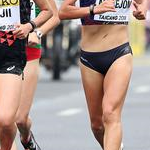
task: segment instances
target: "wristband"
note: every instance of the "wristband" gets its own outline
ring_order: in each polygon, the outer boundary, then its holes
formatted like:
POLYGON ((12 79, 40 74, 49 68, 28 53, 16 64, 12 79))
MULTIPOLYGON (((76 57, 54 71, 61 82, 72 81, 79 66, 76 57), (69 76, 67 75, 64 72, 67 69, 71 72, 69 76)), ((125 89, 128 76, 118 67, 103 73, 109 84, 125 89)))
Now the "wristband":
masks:
POLYGON ((90 16, 94 16, 94 8, 96 4, 92 4, 92 6, 91 4, 89 8, 90 14, 90 16))
POLYGON ((36 25, 34 21, 29 21, 30 25, 31 23, 32 29, 30 32, 30 33, 34 31, 37 26, 36 25))
POLYGON ((43 35, 43 34, 40 30, 36 29, 34 31, 36 34, 39 40, 41 40, 41 39, 43 35))

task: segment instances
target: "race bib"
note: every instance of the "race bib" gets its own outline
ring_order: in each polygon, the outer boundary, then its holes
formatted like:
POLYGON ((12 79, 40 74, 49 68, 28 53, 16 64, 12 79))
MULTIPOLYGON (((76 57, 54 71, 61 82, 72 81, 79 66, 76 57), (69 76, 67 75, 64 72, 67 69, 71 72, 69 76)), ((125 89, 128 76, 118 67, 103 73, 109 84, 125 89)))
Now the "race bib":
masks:
POLYGON ((20 22, 20 0, 0 0, 0 31, 10 31, 15 30, 15 24, 21 23, 20 22))
MULTIPOLYGON (((129 17, 130 9, 129 9, 131 5, 132 1, 133 0, 115 0, 115 5, 114 3, 116 10, 116 12, 108 12, 101 14, 94 15, 94 20, 97 21, 105 22, 106 24, 111 22, 112 23, 120 23, 118 22, 123 23, 121 22, 127 23, 129 21, 129 17)), ((96 5, 98 5, 104 1, 105 0, 96 0, 96 5)))
POLYGON ((36 6, 33 0, 30 0, 31 8, 31 19, 32 21, 35 17, 36 19, 36 6))
POLYGON ((30 0, 31 10, 31 20, 35 19, 38 15, 39 15, 40 11, 39 7, 37 6, 33 0, 30 0))

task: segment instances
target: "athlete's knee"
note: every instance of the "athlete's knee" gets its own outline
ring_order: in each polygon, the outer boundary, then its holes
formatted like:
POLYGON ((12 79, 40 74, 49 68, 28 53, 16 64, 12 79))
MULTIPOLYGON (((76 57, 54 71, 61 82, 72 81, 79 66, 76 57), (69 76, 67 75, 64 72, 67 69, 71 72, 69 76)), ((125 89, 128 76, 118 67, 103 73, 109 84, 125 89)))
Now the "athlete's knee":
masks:
POLYGON ((10 114, 0 114, 0 128, 8 128, 13 125, 14 121, 15 123, 15 118, 10 114))
POLYGON ((92 119, 91 117, 91 129, 93 133, 96 138, 102 135, 103 137, 104 132, 104 128, 103 124, 102 119, 98 117, 98 118, 93 117, 92 119))
POLYGON ((101 135, 103 138, 104 132, 104 128, 103 124, 101 124, 97 126, 96 127, 93 123, 91 126, 91 128, 93 133, 96 138, 100 137, 101 135))
POLYGON ((116 110, 112 107, 107 107, 103 109, 103 118, 102 116, 103 120, 103 124, 106 125, 120 122, 120 116, 119 118, 120 114, 118 114, 116 110))

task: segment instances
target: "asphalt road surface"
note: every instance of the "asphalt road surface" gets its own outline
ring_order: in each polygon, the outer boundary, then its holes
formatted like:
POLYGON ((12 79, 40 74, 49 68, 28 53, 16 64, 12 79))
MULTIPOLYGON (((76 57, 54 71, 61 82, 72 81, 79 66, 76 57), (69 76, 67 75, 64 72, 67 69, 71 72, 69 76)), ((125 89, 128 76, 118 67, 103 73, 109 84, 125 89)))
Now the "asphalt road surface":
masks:
MULTIPOLYGON (((92 133, 90 129, 90 126, 87 109, 84 95, 80 79, 80 72, 78 67, 72 68, 67 72, 63 73, 61 81, 57 82, 52 81, 49 74, 42 68, 37 90, 36 92, 34 104, 32 108, 31 115, 33 122, 32 129, 38 142, 40 145, 42 150, 99 150, 101 149, 99 145, 94 138, 92 133)), ((125 150, 150 150, 150 55, 134 59, 134 69, 130 85, 125 104, 123 111, 123 139, 125 150)), ((23 149, 20 144, 19 140, 17 140, 19 150, 23 149)))

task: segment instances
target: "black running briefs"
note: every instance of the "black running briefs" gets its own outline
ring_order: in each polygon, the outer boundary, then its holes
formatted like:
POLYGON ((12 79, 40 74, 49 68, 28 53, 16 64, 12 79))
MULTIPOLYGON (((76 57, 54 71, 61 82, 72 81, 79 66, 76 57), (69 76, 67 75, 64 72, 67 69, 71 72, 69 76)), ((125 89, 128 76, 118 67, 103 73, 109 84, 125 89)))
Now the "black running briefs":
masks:
POLYGON ((115 60, 125 55, 131 53, 132 55, 132 50, 129 44, 130 43, 126 43, 122 45, 107 51, 101 52, 89 52, 81 50, 81 54, 80 59, 81 63, 90 68, 104 75, 106 74, 108 70, 115 60))

